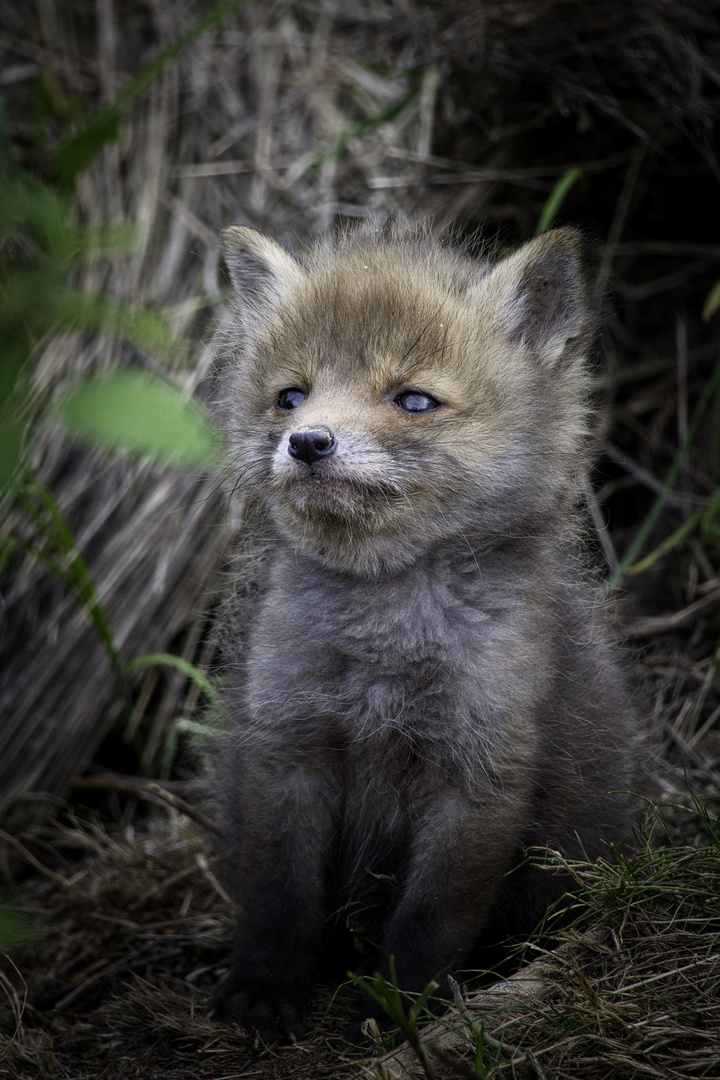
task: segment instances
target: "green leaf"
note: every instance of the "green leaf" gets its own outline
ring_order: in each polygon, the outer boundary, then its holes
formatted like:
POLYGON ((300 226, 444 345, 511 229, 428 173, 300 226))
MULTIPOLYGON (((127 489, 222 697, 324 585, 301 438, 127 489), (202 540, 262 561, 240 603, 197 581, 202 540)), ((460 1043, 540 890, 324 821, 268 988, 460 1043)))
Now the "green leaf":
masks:
POLYGON ((148 373, 130 369, 90 380, 68 394, 60 408, 61 417, 73 433, 83 439, 109 449, 120 449, 139 456, 149 455, 181 466, 212 470, 219 465, 222 451, 222 440, 218 430, 204 409, 196 401, 188 401, 176 387, 148 373))
POLYGON ((20 462, 22 446, 22 431, 20 427, 9 424, 2 424, 0 428, 0 495, 6 490, 12 480, 20 462))
POLYGON ((700 524, 706 534, 712 534, 713 519, 720 510, 720 490, 717 490, 706 507, 702 507, 685 520, 671 535, 640 561, 627 567, 625 572, 629 575, 640 573, 653 566, 657 561, 676 547, 700 524))
POLYGON ((563 174, 555 185, 542 210, 535 232, 536 236, 549 229, 561 206, 572 187, 579 181, 586 178, 584 171, 577 167, 572 167, 563 174))
POLYGON ((117 334, 149 352, 168 350, 172 343, 172 335, 164 318, 156 312, 133 307, 107 299, 94 298, 75 290, 65 287, 56 290, 53 300, 54 306, 53 310, 54 320, 66 326, 117 334))
POLYGON ((635 564, 651 533, 679 476, 687 455, 694 440, 702 417, 712 398, 716 388, 720 385, 720 357, 719 357, 692 413, 685 439, 677 451, 662 487, 629 547, 619 564, 599 591, 599 600, 611 593, 626 573, 629 567, 635 564))
POLYGON ((105 144, 117 141, 120 132, 122 113, 118 107, 110 107, 89 122, 79 133, 63 142, 56 153, 54 163, 58 178, 61 184, 68 187, 74 182, 75 178, 93 159, 105 144))
POLYGON ((4 237, 15 230, 27 231, 45 253, 64 254, 65 250, 64 240, 68 222, 68 204, 63 196, 31 175, 23 172, 11 180, 0 181, 0 234, 4 237))
MULTIPOLYGON (((184 658, 174 654, 164 653, 142 655, 133 659, 125 665, 125 670, 130 671, 158 665, 166 665, 174 668, 195 682, 214 705, 218 705, 220 701, 220 696, 205 673, 199 668, 184 658)), ((197 724, 196 728, 205 731, 210 730, 197 724)))
POLYGON ((34 930, 28 919, 17 912, 4 906, 0 906, 0 950, 10 951, 29 942, 34 937, 34 930))
POLYGON ((121 693, 127 705, 129 701, 127 684, 109 619, 101 601, 88 566, 77 546, 74 534, 64 517, 51 491, 31 476, 28 481, 17 488, 17 493, 27 512, 47 541, 59 561, 20 539, 16 542, 27 550, 33 550, 37 557, 55 573, 69 591, 73 591, 91 619, 104 647, 121 693))

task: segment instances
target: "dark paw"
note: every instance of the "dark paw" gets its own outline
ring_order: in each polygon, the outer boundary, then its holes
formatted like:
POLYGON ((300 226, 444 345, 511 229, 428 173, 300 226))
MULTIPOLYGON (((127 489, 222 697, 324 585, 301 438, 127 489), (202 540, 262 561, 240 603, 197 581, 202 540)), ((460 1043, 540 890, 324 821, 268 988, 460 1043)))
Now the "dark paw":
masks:
POLYGON ((253 991, 241 990, 225 982, 218 990, 211 1003, 210 1016, 230 1025, 235 1025, 253 1039, 256 1046, 261 1042, 271 1044, 281 1041, 296 1042, 302 1036, 304 1028, 303 1017, 304 1010, 297 1000, 290 1000, 292 995, 275 992, 269 988, 259 988, 253 991))

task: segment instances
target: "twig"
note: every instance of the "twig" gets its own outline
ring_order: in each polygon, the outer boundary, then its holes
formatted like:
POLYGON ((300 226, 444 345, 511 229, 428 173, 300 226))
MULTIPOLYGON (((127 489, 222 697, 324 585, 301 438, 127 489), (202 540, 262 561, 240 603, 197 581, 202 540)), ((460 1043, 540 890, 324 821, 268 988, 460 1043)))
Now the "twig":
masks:
POLYGON ((219 835, 221 831, 219 827, 201 812, 194 808, 182 798, 169 790, 165 783, 139 778, 97 774, 85 777, 77 777, 72 780, 72 787, 76 790, 100 790, 113 791, 133 796, 158 805, 167 805, 185 814, 213 834, 219 835))

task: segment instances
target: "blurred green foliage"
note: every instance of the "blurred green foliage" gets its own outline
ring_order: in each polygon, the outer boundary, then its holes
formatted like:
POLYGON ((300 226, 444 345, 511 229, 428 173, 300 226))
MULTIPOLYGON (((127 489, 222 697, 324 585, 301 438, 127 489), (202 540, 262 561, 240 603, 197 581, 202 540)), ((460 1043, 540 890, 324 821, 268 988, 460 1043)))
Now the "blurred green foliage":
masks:
MULTIPOLYGON (((122 124, 168 66, 204 32, 217 26, 245 4, 246 0, 220 0, 207 8, 190 28, 129 80, 109 105, 51 144, 38 135, 38 176, 21 167, 10 124, 0 96, 0 494, 8 489, 21 461, 29 430, 24 412, 29 366, 38 344, 49 335, 71 328, 118 335, 153 353, 166 348, 172 343, 169 328, 160 313, 117 302, 114 298, 89 296, 73 283, 85 259, 112 256, 132 249, 134 231, 126 226, 95 229, 77 227, 73 217, 72 197, 75 180, 106 144, 118 138, 122 124)), ((186 466, 206 468, 214 465, 220 437, 204 413, 187 402, 179 389, 151 374, 130 378, 126 372, 107 376, 102 385, 81 388, 65 402, 65 417, 82 435, 114 449, 120 446, 140 454, 150 453, 186 466)), ((70 114, 80 114, 80 108, 53 109, 46 100, 44 113, 53 112, 54 122, 66 125, 70 114)), ((46 84, 42 74, 38 80, 38 102, 43 103, 46 84)))
POLYGON ((113 101, 85 123, 80 130, 66 137, 55 150, 52 157, 52 167, 58 185, 64 188, 71 187, 76 177, 92 160, 103 146, 118 139, 123 121, 145 96, 152 85, 165 70, 170 65, 205 32, 218 26, 246 4, 247 0, 217 0, 200 15, 189 29, 163 50, 123 86, 113 101))
POLYGON ((219 462, 221 455, 221 441, 212 423, 200 404, 193 400, 186 400, 175 387, 151 374, 137 369, 126 369, 113 374, 88 380, 69 394, 61 404, 59 413, 72 431, 78 436, 92 443, 101 443, 109 449, 127 450, 160 458, 181 466, 213 469, 219 462))
MULTIPOLYGON (((130 224, 94 228, 78 225, 73 191, 78 176, 108 144, 118 138, 123 124, 164 71, 202 34, 217 26, 242 7, 247 0, 217 0, 204 10, 192 26, 142 68, 97 115, 88 117, 79 103, 65 98, 41 71, 35 85, 35 115, 14 126, 10 115, 8 90, 0 90, 0 502, 20 504, 35 527, 36 542, 8 535, 0 545, 0 570, 7 567, 12 551, 23 549, 45 564, 88 612, 108 657, 126 712, 131 704, 126 671, 154 664, 172 665, 197 682, 212 701, 217 695, 205 675, 187 661, 165 654, 137 657, 126 666, 121 660, 109 620, 88 567, 55 498, 27 467, 34 425, 48 408, 75 436, 111 451, 146 456, 183 468, 214 470, 222 458, 222 438, 206 411, 178 385, 139 366, 94 375, 65 388, 58 401, 40 403, 30 394, 35 356, 53 336, 70 330, 119 337, 161 360, 173 343, 169 326, 162 313, 86 292, 79 283, 89 260, 110 259, 133 251, 137 231, 130 224)), ((22 935, 22 920, 0 906, 0 948, 8 947, 22 935)))
POLYGON ((160 314, 88 295, 73 285, 73 273, 84 259, 129 250, 132 234, 127 228, 79 229, 73 225, 70 201, 66 195, 14 165, 5 145, 0 176, 0 422, 0 488, 6 488, 19 465, 27 433, 24 412, 29 364, 39 343, 52 334, 68 329, 82 329, 120 335, 153 352, 170 345, 171 335, 160 314))
POLYGON ((34 935, 34 930, 27 918, 4 904, 0 904, 0 952, 10 952, 29 943, 34 935))

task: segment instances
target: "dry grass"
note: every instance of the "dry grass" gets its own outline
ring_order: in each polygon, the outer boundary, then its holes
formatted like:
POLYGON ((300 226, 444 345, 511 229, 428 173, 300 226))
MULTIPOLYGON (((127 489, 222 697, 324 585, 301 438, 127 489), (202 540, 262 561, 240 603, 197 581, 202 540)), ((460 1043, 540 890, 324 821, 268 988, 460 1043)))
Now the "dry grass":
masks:
MULTIPOLYGON (((577 923, 558 934, 559 947, 548 954, 534 948, 540 958, 517 974, 517 990, 511 994, 509 985, 473 996, 424 1034, 441 1076, 469 1076, 474 1062, 480 1075, 497 1080, 504 1076, 528 1078, 619 1078, 716 1077, 720 1051, 720 842, 715 821, 703 810, 683 813, 686 825, 696 830, 697 847, 677 846, 664 825, 653 838, 648 831, 637 853, 612 863, 572 865, 579 892, 576 902, 577 923), (476 1059, 478 1040, 484 1041, 484 1052, 476 1059)), ((408 1050, 389 1055, 377 1070, 379 1080, 397 1080, 420 1073, 408 1050)))
MULTIPOLYGON (((82 1061, 84 1077, 119 1078, 136 1071, 156 1077, 346 1077, 374 1075, 379 1080, 401 1080, 424 1075, 416 1058, 407 1048, 371 1063, 363 1060, 342 1040, 342 1028, 356 1006, 355 990, 318 988, 305 1039, 297 1046, 255 1049, 242 1034, 206 1017, 209 997, 226 964, 232 930, 228 900, 218 880, 211 850, 188 818, 171 811, 169 819, 146 823, 142 833, 107 828, 97 817, 52 822, 4 840, 4 851, 33 864, 36 874, 14 890, 14 901, 30 924, 31 944, 16 948, 0 969, 0 1075, 26 1080, 48 1076, 71 1080, 82 1061)), ((463 1077, 475 1060, 483 1077, 623 1078, 715 1077, 720 1045, 720 838, 705 812, 677 810, 676 817, 696 843, 678 846, 664 823, 645 830, 638 852, 609 863, 571 865, 578 889, 575 925, 558 933, 560 948, 548 953, 536 946, 529 951, 538 958, 507 983, 471 996, 423 1033, 439 1076, 463 1077), (484 1051, 475 1058, 481 1029, 484 1051)))
MULTIPOLYGON (((212 306, 224 287, 216 236, 228 222, 248 221, 293 244, 342 222, 378 213, 425 214, 478 242, 504 245, 532 233, 553 184, 571 166, 584 169, 561 212, 606 242, 600 272, 613 284, 615 316, 610 320, 600 436, 607 446, 596 479, 605 558, 626 551, 670 466, 716 356, 716 334, 699 317, 720 263, 711 139, 718 89, 720 35, 704 4, 605 5, 602 17, 558 0, 535 6, 520 3, 448 4, 442 10, 371 0, 361 5, 288 3, 253 4, 196 42, 157 82, 77 184, 77 216, 85 223, 133 222, 140 232, 132 254, 88 261, 79 282, 87 291, 158 308, 168 316, 177 340, 171 355, 157 359, 106 336, 73 333, 39 343, 33 379, 36 414, 73 376, 123 363, 165 368, 188 391, 202 386, 208 368, 212 306)), ((123 660, 164 649, 208 661, 206 613, 217 590, 217 574, 230 531, 212 478, 190 477, 80 451, 47 422, 34 441, 32 463, 40 479, 52 490, 90 567, 123 660)), ((6 719, 0 746, 0 787, 5 802, 25 789, 65 793, 118 723, 118 696, 89 615, 34 555, 16 556, 5 585, 0 706, 6 719)), ((122 19, 112 5, 42 1, 32 21, 12 2, 0 6, 8 113, 22 164, 37 170, 78 104, 95 111, 145 62, 192 25, 196 10, 190 2, 124 4, 122 19), (44 113, 32 104, 41 72, 49 102, 44 113)), ((653 682, 667 682, 661 708, 694 771, 697 732, 713 741, 714 722, 702 727, 719 704, 711 654, 720 595, 715 532, 702 537, 697 530, 630 586, 631 637, 668 643, 649 663, 653 682)), ((124 721, 125 739, 140 738, 142 770, 157 771, 172 720, 193 713, 198 692, 178 675, 152 669, 135 682, 135 713, 124 721)), ((706 503, 719 484, 716 394, 646 551, 706 503)), ((8 532, 48 549, 23 506, 5 515, 8 532)))
MULTIPOLYGON (((415 1, 313 2, 255 2, 197 41, 158 81, 76 185, 75 208, 80 223, 133 222, 140 234, 131 254, 88 261, 78 276, 84 290, 163 310, 176 338, 171 355, 151 357, 109 336, 73 333, 37 342, 30 410, 37 419, 30 464, 59 503, 91 570, 123 660, 164 649, 212 665, 211 616, 232 531, 212 477, 178 475, 145 462, 109 460, 73 445, 48 419, 47 406, 70 378, 123 363, 163 369, 188 392, 204 392, 215 306, 225 286, 216 236, 230 222, 256 224, 290 245, 367 215, 424 213, 473 243, 501 247, 531 235, 555 183, 572 166, 584 172, 563 203, 559 220, 580 225, 604 244, 599 270, 610 289, 606 358, 598 386, 600 459, 593 480, 597 560, 608 574, 631 548, 690 430, 693 440, 637 561, 665 542, 667 549, 645 570, 624 577, 619 623, 632 648, 658 749, 660 798, 672 801, 689 784, 706 797, 720 790, 720 695, 715 652, 720 626, 720 566, 717 515, 707 510, 720 484, 720 394, 713 392, 697 425, 692 420, 718 361, 717 316, 700 315, 720 272, 716 161, 713 148, 720 82, 720 31, 710 1, 583 4, 554 0, 421 5, 415 1)), ((175 719, 195 716, 199 690, 180 675, 155 669, 134 676, 132 712, 126 715, 89 614, 35 555, 16 551, 2 578, 0 801, 7 808, 26 790, 67 798, 85 770, 101 771, 102 810, 115 826, 43 824, 18 832, 38 801, 17 803, 6 877, 22 877, 18 841, 56 876, 27 877, 16 896, 35 911, 46 936, 2 978, 8 1007, 0 1069, 14 1076, 191 1076, 350 1075, 355 1066, 328 1043, 339 1005, 324 1022, 322 999, 309 1043, 259 1057, 203 1016, 205 993, 226 956, 228 913, 177 800, 167 826, 146 813, 159 792, 137 777, 107 777, 105 769, 157 778, 175 719)), ((508 1012, 506 1040, 536 1056, 515 1067, 536 1076, 713 1076, 694 1026, 705 1022, 696 996, 718 976, 711 963, 692 968, 692 992, 676 973, 718 950, 691 912, 668 920, 670 892, 651 893, 662 865, 633 870, 652 903, 644 923, 629 901, 625 924, 603 922, 615 871, 587 872, 605 934, 580 936, 557 964, 557 990, 534 1018, 508 1012), (618 993, 636 982, 658 990, 656 1012, 642 995, 618 993), (620 1056, 607 1073, 593 1072, 614 1047, 620 1056), (560 1038, 551 1016, 570 1026, 560 1038)), ((202 6, 187 0, 39 0, 35 6, 0 0, 0 86, 17 157, 39 175, 78 107, 96 112, 145 63, 192 25, 202 6)), ((716 872, 695 817, 675 815, 674 834, 699 850, 678 863, 680 893, 695 875, 716 872)), ((19 502, 6 508, 5 529, 47 552, 47 541, 19 502)), ((177 783, 174 789, 197 815, 196 792, 177 783)), ((87 778, 74 801, 91 799, 87 778)))
POLYGON ((14 893, 30 926, 31 944, 15 951, 17 966, 6 957, 0 970, 0 1073, 21 1080, 52 1075, 62 1080, 75 1077, 81 1061, 84 1076, 120 1077, 130 1075, 206 1078, 272 1075, 281 1077, 354 1075, 351 1058, 344 1065, 346 1045, 337 1032, 349 1006, 339 1005, 328 1015, 335 988, 319 991, 303 1045, 256 1052, 241 1033, 207 1018, 208 998, 226 965, 232 936, 230 903, 216 876, 213 857, 187 817, 173 813, 170 819, 145 825, 143 832, 108 830, 98 818, 49 823, 4 841, 3 850, 32 863, 37 875, 14 893))

